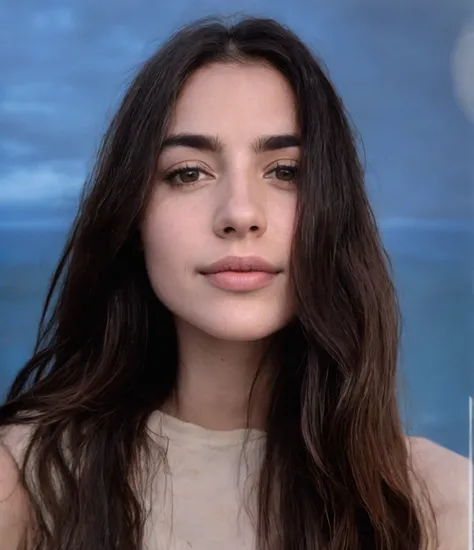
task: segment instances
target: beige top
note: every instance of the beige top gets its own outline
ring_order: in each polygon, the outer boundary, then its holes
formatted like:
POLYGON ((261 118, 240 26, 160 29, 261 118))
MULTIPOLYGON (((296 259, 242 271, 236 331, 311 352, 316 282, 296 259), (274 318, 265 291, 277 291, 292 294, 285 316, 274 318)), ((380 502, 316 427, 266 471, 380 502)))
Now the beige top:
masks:
MULTIPOLYGON (((159 449, 167 449, 167 463, 145 484, 144 505, 149 513, 145 527, 144 550, 255 550, 255 510, 256 496, 253 492, 265 446, 265 433, 255 430, 214 431, 184 422, 155 410, 148 423, 151 438, 157 444, 152 453, 159 453, 159 449)), ((468 510, 468 482, 469 460, 427 439, 406 437, 414 468, 426 481, 433 499, 440 536, 439 550, 467 550, 469 525, 468 510)), ((17 426, 12 429, 0 429, 0 441, 4 443, 11 453, 0 452, 0 550, 14 550, 22 548, 21 539, 27 519, 27 500, 20 488, 15 473, 13 456, 18 462, 28 438, 29 426, 17 426)))
POLYGON ((145 550, 250 550, 255 547, 252 502, 256 501, 252 490, 265 444, 265 433, 255 430, 213 431, 177 419, 157 411, 151 417, 149 423, 150 433, 160 445, 168 441, 167 456, 167 467, 163 475, 157 474, 150 486, 151 492, 148 499, 153 505, 146 527, 145 540, 145 550), (250 507, 246 508, 243 502, 248 502, 250 507), (244 454, 243 443, 247 440, 244 454))

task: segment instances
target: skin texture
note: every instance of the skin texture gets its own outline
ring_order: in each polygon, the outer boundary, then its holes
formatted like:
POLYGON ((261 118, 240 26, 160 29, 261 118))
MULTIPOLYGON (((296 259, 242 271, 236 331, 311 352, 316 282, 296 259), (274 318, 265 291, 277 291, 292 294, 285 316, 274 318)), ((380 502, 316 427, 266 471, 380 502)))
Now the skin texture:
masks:
POLYGON ((29 541, 28 537, 29 533, 28 529, 30 518, 27 494, 21 483, 18 464, 21 460, 21 449, 28 434, 28 429, 24 426, 15 426, 0 430, 0 550, 21 550, 28 547, 29 541))
MULTIPOLYGON (((296 207, 296 183, 288 180, 288 172, 273 171, 280 164, 295 166, 299 158, 299 147, 293 147, 256 154, 251 145, 261 136, 298 133, 292 89, 276 70, 259 64, 243 65, 214 64, 200 69, 188 81, 178 101, 167 135, 183 133, 204 134, 219 138, 223 145, 223 151, 218 153, 183 147, 166 148, 159 157, 156 183, 141 228, 146 265, 152 286, 158 297, 175 315, 181 362, 177 406, 180 417, 213 429, 229 429, 243 426, 249 389, 265 339, 287 324, 294 312, 289 279, 289 261, 296 207), (214 287, 197 270, 227 255, 258 255, 282 269, 270 285, 260 290, 238 294, 214 287), (197 166, 204 170, 185 181, 197 180, 196 186, 172 187, 166 180, 167 173, 175 168, 197 166)), ((259 425, 264 412, 255 410, 255 423, 259 425)), ((258 405, 264 407, 263 396, 258 405)))
POLYGON ((468 518, 469 472, 469 460, 462 456, 428 439, 420 437, 407 437, 407 442, 414 470, 418 473, 426 484, 431 497, 436 516, 439 540, 439 550, 468 550, 468 530, 473 528, 472 518, 468 518))

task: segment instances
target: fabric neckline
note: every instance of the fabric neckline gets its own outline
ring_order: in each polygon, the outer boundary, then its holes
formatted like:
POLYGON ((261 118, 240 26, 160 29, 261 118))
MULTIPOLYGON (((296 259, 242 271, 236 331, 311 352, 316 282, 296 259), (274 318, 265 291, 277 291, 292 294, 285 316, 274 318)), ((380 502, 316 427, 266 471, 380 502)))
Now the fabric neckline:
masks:
POLYGON ((221 447, 237 445, 241 445, 246 441, 254 441, 265 440, 266 436, 265 432, 254 428, 248 429, 243 428, 223 431, 221 430, 212 430, 199 425, 184 421, 159 410, 155 410, 151 415, 149 424, 149 428, 155 435, 167 437, 171 442, 181 444, 191 443, 213 447, 221 447))

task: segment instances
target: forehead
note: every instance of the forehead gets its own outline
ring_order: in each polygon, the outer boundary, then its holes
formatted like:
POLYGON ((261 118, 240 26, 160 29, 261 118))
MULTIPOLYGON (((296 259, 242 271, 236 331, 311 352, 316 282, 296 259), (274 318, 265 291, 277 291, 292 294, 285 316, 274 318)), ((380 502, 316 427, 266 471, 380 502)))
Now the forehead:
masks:
POLYGON ((179 96, 170 122, 169 133, 196 132, 216 133, 223 137, 230 135, 292 133, 298 130, 295 96, 290 84, 276 69, 263 63, 253 63, 231 64, 217 63, 200 68, 188 79, 179 96))

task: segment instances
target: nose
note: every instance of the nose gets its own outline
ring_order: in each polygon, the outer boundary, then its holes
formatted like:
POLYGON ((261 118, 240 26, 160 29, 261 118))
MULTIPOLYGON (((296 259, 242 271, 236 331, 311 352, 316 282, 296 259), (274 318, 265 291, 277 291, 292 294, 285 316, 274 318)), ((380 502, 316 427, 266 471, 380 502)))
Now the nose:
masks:
POLYGON ((225 190, 220 198, 217 208, 214 223, 214 231, 221 238, 227 238, 231 237, 241 239, 250 234, 256 237, 264 233, 267 228, 267 219, 265 211, 265 198, 263 193, 259 192, 258 185, 254 182, 249 181, 249 178, 235 177, 231 182, 227 182, 223 184, 225 190))

